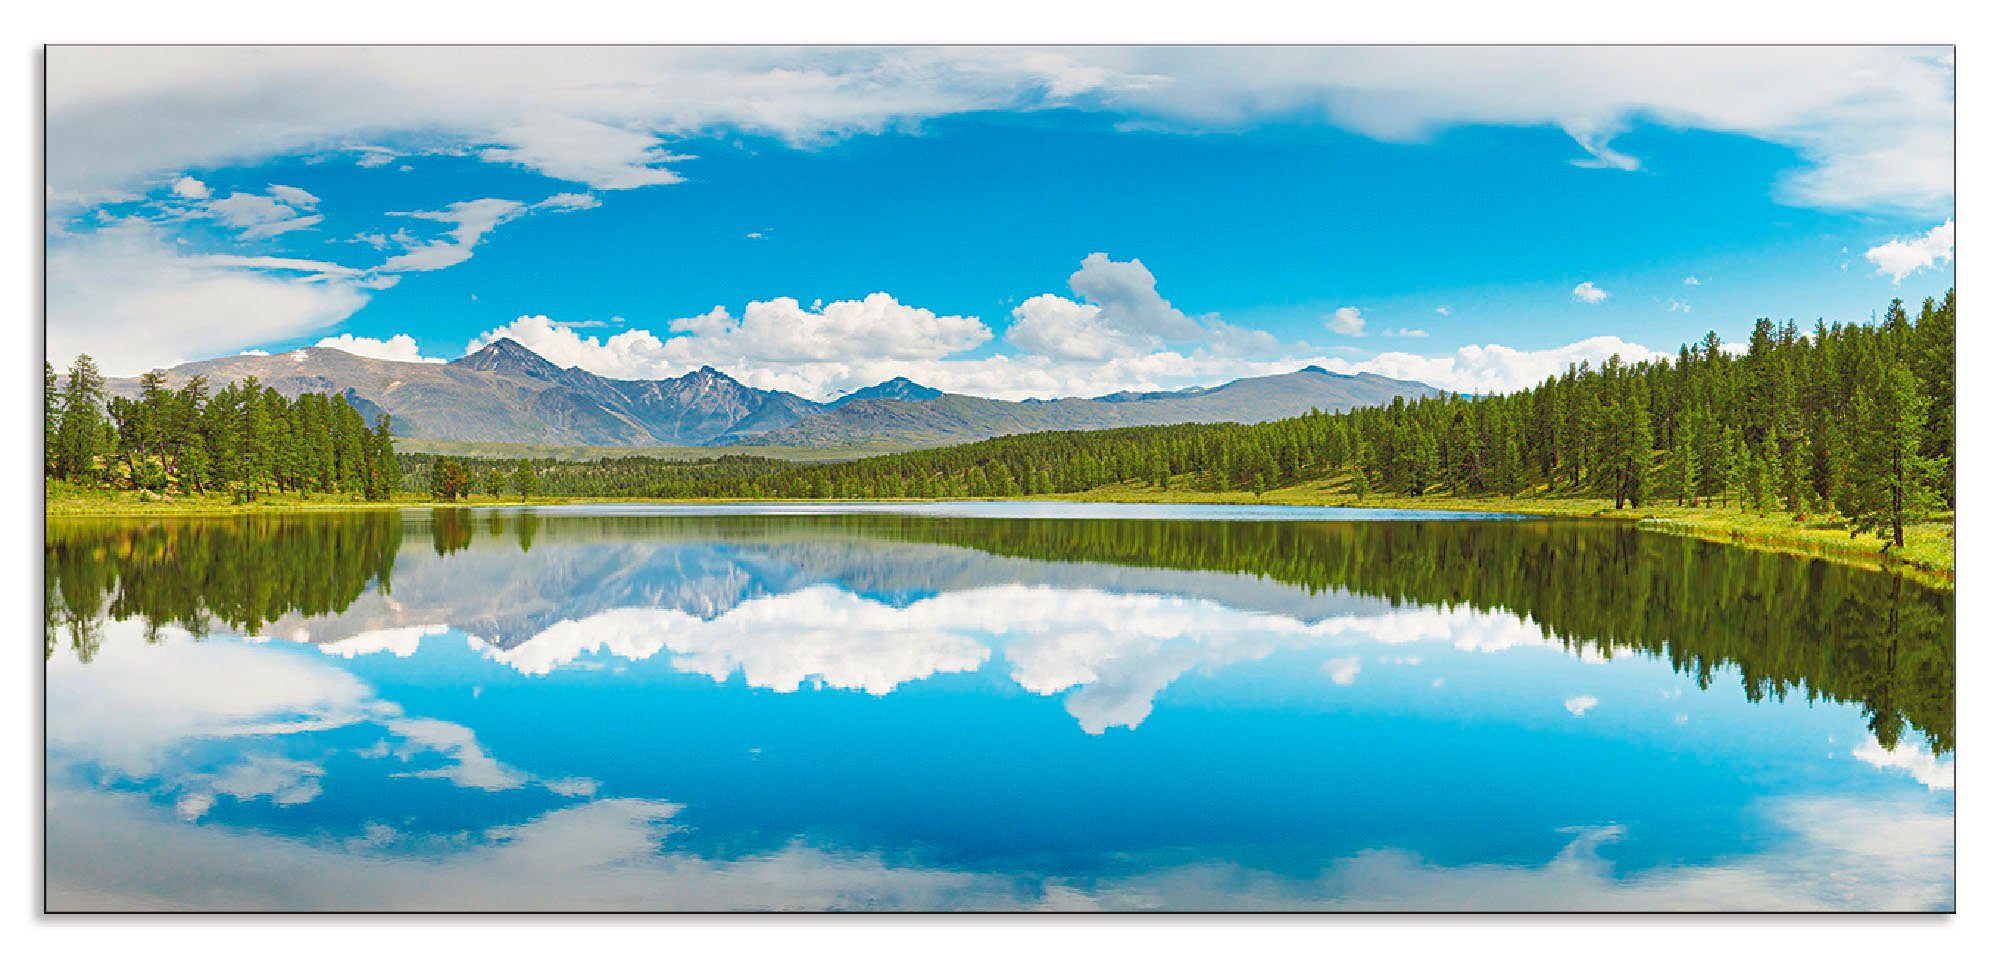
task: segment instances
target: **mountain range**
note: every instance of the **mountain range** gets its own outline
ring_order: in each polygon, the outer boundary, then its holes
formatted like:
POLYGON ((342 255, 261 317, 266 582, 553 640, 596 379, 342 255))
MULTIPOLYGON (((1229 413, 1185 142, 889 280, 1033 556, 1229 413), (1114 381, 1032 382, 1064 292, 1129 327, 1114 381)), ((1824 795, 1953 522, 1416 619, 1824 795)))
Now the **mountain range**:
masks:
MULTIPOLYGON (((386 411, 398 436, 458 441, 613 446, 842 446, 868 443, 925 446, 964 442, 1020 432, 1196 422, 1257 422, 1297 415, 1314 408, 1335 411, 1435 393, 1433 386, 1369 374, 1341 375, 1313 365, 1288 374, 1239 379, 1219 386, 1164 392, 1124 392, 1091 398, 1009 401, 948 393, 900 377, 820 403, 788 392, 750 387, 711 367, 660 380, 620 380, 554 364, 512 339, 503 338, 447 364, 363 358, 331 347, 312 347, 275 355, 242 355, 183 364, 164 370, 169 388, 203 375, 213 387, 252 376, 285 395, 318 392, 341 395, 367 417, 386 411)), ((107 384, 114 395, 133 395, 139 390, 137 379, 112 379, 107 384)))

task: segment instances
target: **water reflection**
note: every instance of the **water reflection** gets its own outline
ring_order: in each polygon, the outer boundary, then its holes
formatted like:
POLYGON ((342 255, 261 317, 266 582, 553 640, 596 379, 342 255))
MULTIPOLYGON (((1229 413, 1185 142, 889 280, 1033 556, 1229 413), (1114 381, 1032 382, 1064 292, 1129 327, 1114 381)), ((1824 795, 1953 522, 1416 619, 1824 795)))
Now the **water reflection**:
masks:
MULTIPOLYGON (((1029 635, 1039 647, 1106 662, 1163 649, 1194 634, 1251 648, 1194 655, 1206 667, 1258 656, 1253 646, 1273 632, 1326 633, 1349 627, 1386 634, 1449 631, 1475 646, 1551 640, 1584 655, 1655 654, 1706 685, 1733 671, 1750 701, 1794 695, 1864 706, 1872 733, 1887 750, 1912 726, 1934 754, 1954 748, 1953 596, 1895 576, 1592 523, 1046 521, 887 514, 727 516, 544 516, 535 511, 438 509, 424 515, 375 514, 112 524, 51 522, 47 542, 47 650, 66 637, 88 661, 102 617, 206 631, 269 632, 350 654, 379 646, 411 650, 421 636, 455 628, 488 641, 499 659, 534 673, 596 650, 638 659, 668 648, 721 681, 756 658, 755 686, 796 688, 810 678, 878 693, 938 672, 978 667, 977 654, 939 629, 1029 635), (429 538, 431 557, 404 546, 410 532, 429 538)), ((1037 692, 1087 683, 1044 674, 1034 663, 1060 653, 1026 649, 1016 671, 1037 692)))
POLYGON ((1952 904, 1952 597, 1887 576, 1592 524, 1208 522, 894 514, 649 516, 446 510, 437 512, 190 522, 49 523, 47 558, 49 901, 52 908, 685 909, 1237 908, 1934 909, 1952 904))

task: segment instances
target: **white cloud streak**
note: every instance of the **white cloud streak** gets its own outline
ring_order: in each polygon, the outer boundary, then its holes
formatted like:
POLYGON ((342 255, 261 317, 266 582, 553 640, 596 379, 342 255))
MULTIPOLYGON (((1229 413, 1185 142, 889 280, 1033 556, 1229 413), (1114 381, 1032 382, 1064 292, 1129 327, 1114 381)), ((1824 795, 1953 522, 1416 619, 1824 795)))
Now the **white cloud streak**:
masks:
POLYGON ((158 227, 133 220, 85 234, 50 236, 47 262, 48 358, 62 366, 79 353, 90 353, 108 375, 133 375, 151 368, 237 351, 248 346, 289 339, 335 325, 368 302, 368 289, 352 272, 331 264, 273 258, 238 258, 189 255, 176 247, 158 227))
POLYGON ((1860 47, 1721 47, 967 48, 294 48, 279 57, 252 47, 65 47, 50 52, 48 70, 51 193, 58 203, 129 191, 159 173, 317 150, 397 150, 400 140, 437 139, 478 150, 475 155, 605 190, 677 181, 667 138, 722 128, 774 135, 797 144, 908 127, 927 118, 983 110, 1067 106, 1125 114, 1140 124, 1229 129, 1273 117, 1308 116, 1379 139, 1409 141, 1465 124, 1559 128, 1583 148, 1585 164, 1632 170, 1643 161, 1611 146, 1618 134, 1640 122, 1739 134, 1792 147, 1808 162, 1777 185, 1780 199, 1810 206, 1942 210, 1953 195, 1953 66, 1948 48, 1860 47))

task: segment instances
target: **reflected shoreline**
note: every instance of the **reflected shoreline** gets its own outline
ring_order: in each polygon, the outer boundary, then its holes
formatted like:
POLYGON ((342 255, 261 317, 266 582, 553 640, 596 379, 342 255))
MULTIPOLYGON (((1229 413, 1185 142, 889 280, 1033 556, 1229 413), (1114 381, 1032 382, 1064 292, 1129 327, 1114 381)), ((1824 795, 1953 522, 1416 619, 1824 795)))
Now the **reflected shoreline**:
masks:
POLYGON ((656 607, 712 619, 751 599, 827 583, 897 605, 929 595, 1014 582, 1171 592, 1310 618, 1412 607, 1512 614, 1575 653, 1604 657, 1635 652, 1656 656, 1704 685, 1734 668, 1750 701, 1789 695, 1861 705, 1882 748, 1893 748, 1906 724, 1937 754, 1954 749, 1953 595, 1906 580, 1816 560, 1749 551, 1602 522, 1549 520, 1491 522, 1273 521, 1256 508, 1227 522, 1118 518, 994 518, 974 505, 967 516, 943 510, 821 510, 744 515, 741 510, 504 509, 155 520, 51 520, 45 542, 45 656, 66 641, 88 662, 101 620, 139 618, 151 632, 169 624, 193 633, 281 631, 324 643, 383 628, 449 626, 484 637, 503 652, 555 625, 618 609, 656 607))

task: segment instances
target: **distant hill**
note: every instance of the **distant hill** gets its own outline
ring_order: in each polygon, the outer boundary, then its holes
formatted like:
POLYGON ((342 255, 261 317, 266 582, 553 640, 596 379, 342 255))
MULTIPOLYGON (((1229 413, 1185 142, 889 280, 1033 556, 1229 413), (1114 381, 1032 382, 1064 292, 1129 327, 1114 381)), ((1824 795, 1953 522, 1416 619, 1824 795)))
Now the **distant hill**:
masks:
POLYGON ((919 384, 900 376, 879 384, 859 389, 832 400, 828 405, 832 407, 840 407, 856 400, 881 399, 912 401, 923 401, 938 398, 946 394, 941 390, 919 384))
MULTIPOLYGON (((244 355, 184 364, 165 370, 170 387, 202 374, 214 386, 252 376, 288 396, 311 391, 342 395, 366 416, 389 413, 397 436, 467 443, 526 443, 565 446, 756 446, 885 448, 938 445, 1031 431, 1213 421, 1255 422, 1291 416, 1316 408, 1332 411, 1435 392, 1423 384, 1365 374, 1347 377, 1312 366, 1291 374, 1245 379, 1205 389, 1014 402, 946 393, 899 377, 821 404, 785 391, 754 389, 710 367, 660 380, 613 380, 575 367, 561 368, 513 340, 504 338, 450 363, 416 363, 364 358, 333 348, 313 347, 275 355, 244 355)), ((136 394, 137 379, 113 379, 108 384, 113 394, 136 394)))
MULTIPOLYGON (((413 363, 364 358, 331 348, 314 347, 271 356, 245 355, 185 364, 166 370, 171 386, 203 374, 216 386, 251 376, 287 395, 318 391, 343 395, 366 415, 389 412, 396 435, 455 441, 633 446, 704 445, 790 424, 827 408, 787 392, 755 389, 709 367, 663 380, 614 380, 575 367, 561 368, 511 339, 500 339, 476 352, 450 363, 413 363)), ((137 380, 111 380, 113 393, 136 393, 137 380)))
POLYGON ((856 399, 781 428, 740 439, 740 443, 811 447, 889 441, 925 446, 968 442, 1002 435, 1057 429, 1085 429, 1192 422, 1259 422, 1299 415, 1313 409, 1336 411, 1433 394, 1439 390, 1424 384, 1367 374, 1343 375, 1313 365, 1294 373, 1241 379, 1213 387, 1168 392, 1118 393, 1100 397, 1012 402, 949 393, 921 401, 893 399, 856 399))

